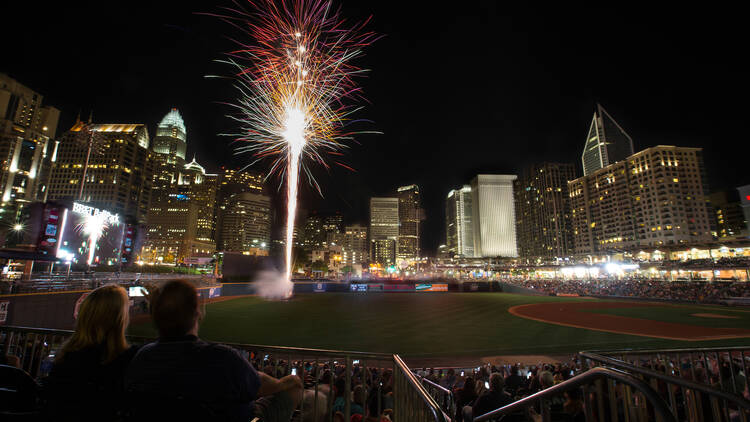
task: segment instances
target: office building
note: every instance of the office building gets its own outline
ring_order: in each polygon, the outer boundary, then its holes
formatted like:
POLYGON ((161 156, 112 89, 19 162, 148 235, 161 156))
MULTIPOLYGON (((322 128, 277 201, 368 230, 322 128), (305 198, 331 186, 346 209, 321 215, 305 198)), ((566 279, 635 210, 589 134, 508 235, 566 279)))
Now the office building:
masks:
POLYGON ((154 171, 153 152, 149 150, 149 136, 145 124, 85 124, 79 120, 61 139, 53 165, 49 186, 48 200, 72 199, 97 208, 106 209, 123 217, 134 218, 140 225, 145 223, 151 198, 154 171))
POLYGON ((591 174, 597 170, 619 161, 623 160, 634 154, 633 140, 608 113, 604 109, 600 104, 597 104, 587 136, 584 149, 582 155, 582 160, 584 176, 591 174))
POLYGON ((53 107, 43 105, 43 96, 13 79, 4 73, 0 74, 0 222, 10 225, 17 221, 21 206, 36 201, 45 201, 48 193, 48 181, 53 161, 56 157, 57 142, 55 138, 60 111, 53 107))
POLYGON ((368 232, 366 226, 358 225, 349 225, 344 228, 342 244, 342 255, 344 267, 348 266, 353 267, 356 265, 361 265, 367 262, 369 257, 368 244, 368 232))
POLYGON ((524 170, 521 177, 514 182, 516 232, 519 256, 528 260, 563 258, 573 254, 573 242, 570 217, 570 198, 568 194, 568 181, 575 179, 575 168, 573 164, 565 163, 543 163, 530 166, 524 170))
POLYGON ((398 238, 397 255, 398 259, 407 260, 412 261, 420 256, 420 222, 421 206, 420 191, 418 185, 409 185, 397 188, 399 224, 399 233, 398 238))
POLYGON ((740 200, 737 190, 732 190, 716 192, 710 195, 711 211, 712 209, 715 226, 715 237, 719 239, 730 237, 743 237, 748 235, 747 227, 740 200))
POLYGON ((471 181, 472 205, 472 213, 474 249, 475 257, 517 257, 513 184, 517 177, 516 175, 496 175, 480 174, 471 181))
POLYGON ((326 243, 326 233, 323 226, 323 217, 316 214, 314 214, 307 217, 304 221, 302 229, 302 237, 301 241, 303 250, 309 254, 312 250, 323 248, 326 243))
POLYGON ((474 251, 473 228, 472 221, 473 215, 471 187, 465 184, 462 188, 449 191, 446 201, 446 240, 445 251, 449 256, 466 257, 475 257, 474 251))
POLYGON ((740 202, 744 217, 747 229, 748 236, 750 236, 750 185, 745 185, 737 188, 740 198, 740 202))
POLYGON ((262 195, 264 191, 263 175, 245 170, 240 170, 227 168, 223 168, 219 175, 219 188, 215 215, 217 228, 216 235, 217 250, 224 250, 223 232, 220 228, 222 227, 223 215, 230 204, 230 199, 233 195, 247 192, 262 195))
POLYGON ((158 153, 168 157, 176 164, 182 164, 177 160, 185 161, 187 143, 186 145, 187 134, 183 119, 179 112, 176 108, 172 108, 168 114, 164 117, 158 125, 156 131, 156 135, 153 140, 153 150, 158 153))
POLYGON ((373 197, 370 201, 370 239, 371 243, 370 248, 371 261, 386 265, 395 264, 397 253, 397 245, 399 233, 399 199, 394 197, 373 197))
POLYGON ((268 256, 271 245, 271 199, 267 196, 251 192, 242 192, 229 196, 225 210, 221 229, 223 241, 223 250, 229 252, 239 252, 249 255, 259 255, 268 256))
POLYGON ((568 183, 571 207, 575 253, 588 254, 611 251, 633 251, 651 247, 656 248, 665 245, 687 245, 711 241, 711 220, 707 193, 708 185, 701 149, 670 146, 656 146, 645 150, 568 183))
POLYGON ((187 258, 206 257, 216 252, 214 212, 218 188, 218 175, 207 173, 202 166, 194 160, 185 164, 174 180, 168 187, 164 195, 160 195, 152 201, 147 220, 147 234, 141 254, 143 260, 148 262, 175 263, 186 262, 187 258))

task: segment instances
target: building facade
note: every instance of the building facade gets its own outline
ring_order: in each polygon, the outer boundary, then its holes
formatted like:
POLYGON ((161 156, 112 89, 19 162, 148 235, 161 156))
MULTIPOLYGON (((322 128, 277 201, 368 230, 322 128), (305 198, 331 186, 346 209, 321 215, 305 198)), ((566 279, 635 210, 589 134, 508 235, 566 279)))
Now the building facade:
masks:
POLYGON ((465 185, 459 189, 451 190, 448 194, 446 201, 446 246, 445 251, 449 256, 468 257, 475 257, 474 251, 473 226, 472 222, 473 214, 471 186, 465 185))
POLYGON ((349 225, 344 228, 342 246, 342 255, 344 267, 348 266, 353 268, 359 264, 361 273, 361 266, 368 261, 369 256, 368 231, 366 226, 358 225, 349 225))
POLYGON ((515 226, 515 215, 513 189, 513 183, 516 179, 517 175, 494 175, 480 174, 471 181, 472 205, 472 213, 474 249, 475 257, 518 257, 515 226))
POLYGON ((573 164, 565 163, 543 163, 529 166, 514 183, 516 230, 519 256, 528 260, 562 258, 573 254, 574 250, 570 217, 570 198, 568 194, 568 181, 575 179, 575 168, 573 164))
MULTIPOLYGON (((264 191, 263 176, 256 173, 227 168, 223 168, 219 175, 219 188, 217 200, 216 214, 216 228, 217 226, 216 239, 217 249, 221 251, 225 250, 223 235, 223 216, 230 205, 230 200, 232 196, 240 193, 252 193, 262 195, 264 191)), ((269 222, 271 217, 269 215, 269 222)))
POLYGON ((35 201, 45 201, 48 194, 48 182, 53 161, 56 157, 57 143, 55 138, 60 111, 55 108, 43 105, 43 96, 0 72, 0 221, 10 225, 17 219, 21 207, 35 201))
POLYGON ((633 155, 634 151, 633 143, 632 139, 608 113, 604 109, 600 104, 596 104, 596 108, 587 136, 582 156, 582 160, 584 175, 588 175, 602 168, 633 155))
POLYGON ((747 226, 738 194, 736 190, 711 193, 710 197, 711 209, 714 217, 716 230, 715 237, 719 239, 730 237, 744 237, 748 235, 747 226))
POLYGON ((186 156, 186 129, 182 117, 176 108, 172 108, 168 114, 161 120, 156 129, 156 135, 153 140, 153 151, 169 158, 175 164, 180 164, 184 163, 186 156), (180 159, 182 163, 178 162, 180 159))
POLYGON ((399 220, 398 251, 397 258, 403 260, 412 261, 420 256, 420 225, 421 203, 420 191, 418 185, 410 185, 397 188, 398 208, 399 220))
POLYGON ((600 169, 586 176, 570 181, 567 186, 571 200, 574 245, 576 254, 588 254, 611 251, 632 251, 637 249, 667 245, 686 245, 711 241, 711 219, 707 193, 708 187, 701 149, 670 146, 656 146, 639 152, 623 160, 600 169))
POLYGON ((48 200, 76 200, 97 208, 106 209, 125 217, 134 219, 140 224, 145 224, 151 198, 154 171, 153 152, 149 150, 149 136, 145 124, 88 124, 78 121, 61 139, 55 156, 49 184, 48 200))
POLYGON ((394 197, 374 197, 370 199, 370 239, 371 243, 370 248, 371 261, 381 264, 385 264, 389 265, 394 264, 396 260, 399 231, 399 199, 394 197))
POLYGON ((249 255, 268 255, 271 245, 271 199, 267 196, 251 192, 241 192, 228 197, 227 206, 224 212, 222 226, 223 250, 229 252, 239 252, 249 255))
POLYGON ((740 202, 744 217, 747 229, 748 236, 750 236, 750 185, 746 185, 737 188, 740 198, 740 202))

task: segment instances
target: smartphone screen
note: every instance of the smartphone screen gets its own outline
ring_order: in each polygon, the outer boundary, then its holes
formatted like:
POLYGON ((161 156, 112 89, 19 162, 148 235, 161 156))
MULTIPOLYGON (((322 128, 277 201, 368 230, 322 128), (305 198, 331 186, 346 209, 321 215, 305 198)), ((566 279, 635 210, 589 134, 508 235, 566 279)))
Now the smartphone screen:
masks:
POLYGON ((465 372, 463 371, 462 370, 460 375, 463 376, 465 375, 465 372))
POLYGON ((297 368, 292 368, 291 373, 293 375, 297 375, 297 368))

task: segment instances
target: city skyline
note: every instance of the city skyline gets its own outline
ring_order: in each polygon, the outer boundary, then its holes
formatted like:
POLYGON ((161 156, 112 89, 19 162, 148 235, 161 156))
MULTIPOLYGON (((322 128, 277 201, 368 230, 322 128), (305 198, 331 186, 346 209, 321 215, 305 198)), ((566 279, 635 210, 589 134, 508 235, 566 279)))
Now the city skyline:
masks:
MULTIPOLYGON (((680 19, 667 18, 671 10, 657 8, 644 17, 625 11, 602 40, 579 25, 590 17, 615 11, 605 8, 588 9, 557 24, 553 12, 505 10, 485 1, 450 12, 442 10, 379 4, 363 6, 343 4, 346 13, 355 19, 372 13, 374 30, 385 35, 367 54, 374 71, 362 83, 371 102, 367 115, 375 121, 363 128, 384 131, 384 135, 362 137, 345 159, 357 172, 338 169, 318 177, 328 193, 322 198, 308 186, 302 186, 302 208, 324 212, 341 211, 348 221, 366 223, 369 197, 388 194, 396 185, 419 184, 426 214, 421 247, 430 254, 445 240, 445 194, 480 173, 518 174, 529 164, 546 161, 573 162, 580 172, 580 154, 596 101, 601 103, 633 138, 636 152, 660 144, 705 148, 706 166, 712 190, 729 189, 750 183, 742 168, 749 146, 733 140, 741 118, 736 87, 742 86, 731 53, 735 39, 730 25, 709 34, 688 33, 688 23, 700 18, 697 11, 679 11, 680 19), (430 89, 448 76, 458 79, 488 81, 466 91, 466 84, 443 85, 441 90, 430 89), (593 56, 603 63, 618 59, 619 67, 592 71, 582 59, 593 56), (469 63, 468 70, 454 69, 452 63, 441 66, 450 56, 469 63), (478 65, 487 52, 503 57, 492 59, 487 69, 478 65), (430 28, 430 22, 451 22, 452 31, 430 28), (727 150, 711 148, 719 139, 729 144, 727 150), (474 42, 487 34, 495 43, 474 42), (638 24, 638 35, 625 30, 638 24), (413 87, 409 80, 423 80, 413 87)), ((47 54, 28 54, 39 49, 38 39, 23 39, 9 46, 9 53, 29 60, 6 62, 0 70, 45 96, 45 102, 62 110, 58 134, 68 129, 79 112, 86 117, 92 108, 94 122, 143 122, 153 134, 166 109, 179 108, 190 134, 186 157, 195 156, 212 173, 222 165, 231 166, 230 140, 216 134, 230 131, 232 122, 222 116, 228 111, 217 103, 232 95, 229 82, 202 78, 207 74, 223 74, 227 70, 210 62, 222 48, 223 34, 231 32, 222 22, 193 12, 211 12, 209 5, 164 2, 155 5, 125 6, 107 22, 94 19, 102 10, 73 5, 53 5, 33 14, 43 23, 42 35, 50 34, 47 54), (133 68, 126 61, 105 72, 98 66, 83 66, 83 62, 108 63, 111 52, 127 47, 143 66, 133 68), (70 48, 89 43, 87 59, 69 57, 70 48), (63 22, 70 22, 75 15, 89 26, 58 31, 63 22), (50 73, 48 63, 68 64, 50 73), (128 24, 137 15, 140 25, 128 24), (109 27, 121 28, 116 34, 109 27)), ((28 5, 12 5, 11 13, 31 14, 28 5)), ((273 194, 277 183, 268 183, 273 194)))

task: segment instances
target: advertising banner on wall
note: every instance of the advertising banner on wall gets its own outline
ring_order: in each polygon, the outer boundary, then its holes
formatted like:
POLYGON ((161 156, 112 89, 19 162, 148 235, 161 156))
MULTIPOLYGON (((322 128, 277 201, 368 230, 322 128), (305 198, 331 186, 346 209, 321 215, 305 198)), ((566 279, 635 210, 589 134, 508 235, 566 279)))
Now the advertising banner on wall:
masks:
POLYGON ((417 284, 414 289, 418 292, 448 292, 448 284, 417 284))

